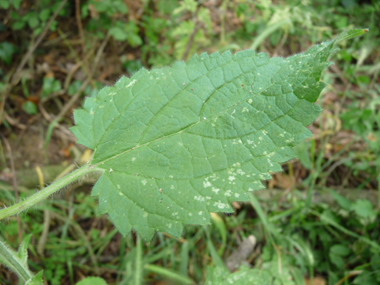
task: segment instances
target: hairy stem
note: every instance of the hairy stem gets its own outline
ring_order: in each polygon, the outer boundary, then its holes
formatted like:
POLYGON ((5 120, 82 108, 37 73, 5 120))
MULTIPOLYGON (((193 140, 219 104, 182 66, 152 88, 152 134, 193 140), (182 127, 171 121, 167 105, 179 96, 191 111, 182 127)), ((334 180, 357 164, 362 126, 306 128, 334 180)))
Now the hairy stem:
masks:
POLYGON ((0 261, 5 265, 11 269, 13 271, 21 278, 25 281, 26 281, 33 277, 33 275, 25 265, 20 258, 16 252, 10 248, 4 240, 0 237, 0 261))
POLYGON ((0 210, 0 220, 19 213, 35 205, 48 197, 59 190, 86 174, 98 170, 93 166, 88 164, 74 171, 62 178, 56 181, 47 187, 36 193, 24 200, 14 205, 4 209, 0 210))

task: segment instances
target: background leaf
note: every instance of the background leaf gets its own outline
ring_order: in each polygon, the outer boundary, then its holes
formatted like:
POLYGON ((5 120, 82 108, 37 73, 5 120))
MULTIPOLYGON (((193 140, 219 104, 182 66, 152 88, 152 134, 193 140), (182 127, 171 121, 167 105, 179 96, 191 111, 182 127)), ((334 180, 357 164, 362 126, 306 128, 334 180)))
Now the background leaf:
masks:
MULTIPOLYGON (((43 271, 38 272, 33 278, 32 278, 27 281, 26 281, 25 285, 40 285, 44 284, 43 281, 43 271)), ((93 284, 96 285, 98 284, 93 284)))
POLYGON ((237 284, 248 285, 254 285, 273 284, 273 278, 267 270, 251 269, 246 266, 241 266, 237 272, 231 273, 224 268, 220 267, 208 267, 206 279, 204 284, 207 285, 237 284))
POLYGON ((373 209, 373 206, 368 200, 360 199, 359 198, 352 206, 352 208, 356 213, 358 215, 365 218, 368 217, 373 217, 377 215, 373 209))
POLYGON ((107 284, 104 280, 104 279, 97 277, 88 277, 84 279, 77 283, 75 284, 78 285, 107 285, 107 284))

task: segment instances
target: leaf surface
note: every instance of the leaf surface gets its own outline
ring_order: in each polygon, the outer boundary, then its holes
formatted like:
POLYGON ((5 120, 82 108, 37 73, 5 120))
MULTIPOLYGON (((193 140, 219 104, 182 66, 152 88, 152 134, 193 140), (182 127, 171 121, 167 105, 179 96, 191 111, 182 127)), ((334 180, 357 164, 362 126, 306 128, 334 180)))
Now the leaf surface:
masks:
MULTIPOLYGON (((104 173, 93 188, 92 195, 99 196, 100 213, 107 213, 121 233, 127 235, 134 228, 145 240, 150 240, 156 231, 166 232, 176 237, 180 236, 185 224, 205 225, 210 223, 210 212, 233 212, 230 201, 249 201, 247 192, 264 188, 261 181, 272 178, 270 173, 282 171, 280 164, 294 158, 293 146, 312 134, 306 127, 317 117, 321 109, 315 102, 325 84, 319 81, 321 73, 329 64, 326 60, 334 50, 335 40, 312 47, 306 52, 286 58, 269 58, 267 54, 244 50, 233 55, 229 52, 195 55, 187 63, 177 62, 173 66, 150 70, 142 69, 130 78, 123 77, 112 87, 103 88, 96 96, 87 98, 83 108, 74 112, 75 126, 71 128, 80 143, 94 150, 94 154, 90 163, 104 173)), ((339 40, 349 38, 352 34, 338 37, 339 40)))

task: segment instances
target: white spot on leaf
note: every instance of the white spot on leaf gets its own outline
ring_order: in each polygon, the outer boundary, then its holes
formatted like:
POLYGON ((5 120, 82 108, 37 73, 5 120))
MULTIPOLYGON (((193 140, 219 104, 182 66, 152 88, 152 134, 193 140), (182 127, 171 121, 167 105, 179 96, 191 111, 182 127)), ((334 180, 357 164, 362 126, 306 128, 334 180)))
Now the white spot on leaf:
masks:
POLYGON ((135 79, 131 81, 126 87, 127 88, 128 88, 133 85, 136 81, 135 79))
POLYGON ((203 196, 194 196, 194 199, 202 202, 206 200, 205 199, 203 196))
POLYGON ((220 209, 223 209, 229 207, 227 205, 223 203, 219 200, 219 201, 214 203, 214 206, 216 206, 220 209))
POLYGON ((219 194, 217 193, 221 190, 213 187, 212 186, 212 191, 216 193, 217 194, 219 194))

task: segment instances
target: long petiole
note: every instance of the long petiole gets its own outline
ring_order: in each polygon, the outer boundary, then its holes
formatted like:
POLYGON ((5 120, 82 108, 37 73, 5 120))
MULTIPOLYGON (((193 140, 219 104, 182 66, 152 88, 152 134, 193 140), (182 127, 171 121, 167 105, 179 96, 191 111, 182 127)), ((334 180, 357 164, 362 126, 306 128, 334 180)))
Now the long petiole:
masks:
POLYGON ((35 205, 66 186, 75 181, 79 178, 91 172, 99 170, 92 165, 87 164, 63 177, 45 188, 22 201, 16 204, 4 209, 0 210, 0 220, 19 213, 35 205))

